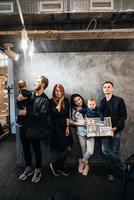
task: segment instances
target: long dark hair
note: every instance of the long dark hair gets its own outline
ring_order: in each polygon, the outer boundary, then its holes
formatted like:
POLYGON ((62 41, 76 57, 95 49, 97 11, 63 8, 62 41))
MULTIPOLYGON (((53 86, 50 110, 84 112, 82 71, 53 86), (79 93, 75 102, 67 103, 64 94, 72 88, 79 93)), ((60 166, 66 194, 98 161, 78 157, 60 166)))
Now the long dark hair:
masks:
POLYGON ((83 97, 79 94, 75 94, 71 95, 70 103, 71 109, 71 118, 72 116, 72 111, 73 109, 76 110, 76 106, 74 100, 75 97, 80 97, 82 99, 83 105, 82 103, 82 108, 86 107, 85 101, 84 101, 83 97))

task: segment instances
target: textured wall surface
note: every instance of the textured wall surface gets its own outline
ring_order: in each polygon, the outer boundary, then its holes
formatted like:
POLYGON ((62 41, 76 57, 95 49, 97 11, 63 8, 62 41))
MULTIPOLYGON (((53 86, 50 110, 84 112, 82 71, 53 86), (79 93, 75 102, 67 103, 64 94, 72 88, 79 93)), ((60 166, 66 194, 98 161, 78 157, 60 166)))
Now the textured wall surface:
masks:
POLYGON ((50 82, 46 92, 49 97, 51 97, 53 86, 57 83, 62 83, 65 87, 66 94, 69 96, 74 93, 80 93, 86 100, 90 97, 96 98, 99 104, 100 99, 103 97, 102 90, 101 86, 104 81, 109 80, 113 82, 115 86, 114 94, 123 97, 125 101, 127 107, 128 117, 126 121, 126 125, 122 135, 121 147, 120 151, 123 158, 127 158, 131 153, 134 153, 134 148, 133 150, 134 142, 134 95, 133 97, 134 91, 134 52, 111 52, 107 53, 101 52, 93 53, 67 53, 35 54, 32 60, 25 59, 25 62, 21 61, 14 67, 14 71, 15 87, 18 80, 21 79, 25 79, 28 83, 29 88, 33 90, 34 80, 37 74, 43 74, 48 77, 50 82))
POLYGON ((1 67, 0 68, 0 121, 2 125, 7 124, 8 108, 8 96, 7 91, 5 87, 6 87, 5 84, 7 81, 7 75, 8 77, 7 71, 7 67, 5 66, 1 67))

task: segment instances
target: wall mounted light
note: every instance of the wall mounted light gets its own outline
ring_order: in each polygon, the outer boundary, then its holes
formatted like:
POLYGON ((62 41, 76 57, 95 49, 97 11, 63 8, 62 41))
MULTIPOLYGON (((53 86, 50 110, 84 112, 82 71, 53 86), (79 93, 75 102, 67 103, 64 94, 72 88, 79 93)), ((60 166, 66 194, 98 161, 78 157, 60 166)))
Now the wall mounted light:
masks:
POLYGON ((5 43, 3 44, 4 48, 4 51, 7 56, 12 59, 16 61, 19 59, 19 54, 18 54, 11 49, 14 47, 13 43, 5 43))

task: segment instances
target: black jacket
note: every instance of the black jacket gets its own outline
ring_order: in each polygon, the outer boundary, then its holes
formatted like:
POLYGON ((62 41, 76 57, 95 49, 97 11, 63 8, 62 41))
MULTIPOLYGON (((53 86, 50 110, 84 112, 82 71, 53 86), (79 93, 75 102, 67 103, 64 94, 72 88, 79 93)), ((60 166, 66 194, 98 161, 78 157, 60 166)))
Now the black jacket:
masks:
POLYGON ((20 90, 19 94, 22 94, 23 97, 27 97, 27 99, 19 101, 17 99, 16 104, 16 105, 18 109, 24 109, 24 107, 27 107, 28 108, 31 103, 31 100, 32 92, 26 89, 21 89, 23 90, 20 90))
MULTIPOLYGON (((111 117, 112 125, 112 127, 117 127, 117 131, 115 132, 119 132, 124 128, 125 120, 127 117, 127 113, 125 104, 123 99, 120 97, 112 95, 112 98, 110 99, 111 103, 110 112, 111 113, 109 117, 111 117)), ((100 103, 100 110, 105 118, 106 115, 106 110, 105 112, 106 102, 106 98, 103 98, 100 103)))
POLYGON ((29 128, 33 128, 37 129, 41 128, 43 129, 47 129, 51 127, 51 121, 50 112, 49 99, 46 95, 45 93, 44 93, 39 96, 37 96, 34 94, 32 98, 32 102, 33 106, 32 111, 28 112, 27 115, 27 125, 29 128))
POLYGON ((79 112, 85 115, 86 113, 86 117, 88 118, 92 118, 101 117, 99 118, 103 119, 103 116, 99 109, 96 107, 95 109, 91 110, 90 108, 86 107, 81 109, 80 108, 79 112))

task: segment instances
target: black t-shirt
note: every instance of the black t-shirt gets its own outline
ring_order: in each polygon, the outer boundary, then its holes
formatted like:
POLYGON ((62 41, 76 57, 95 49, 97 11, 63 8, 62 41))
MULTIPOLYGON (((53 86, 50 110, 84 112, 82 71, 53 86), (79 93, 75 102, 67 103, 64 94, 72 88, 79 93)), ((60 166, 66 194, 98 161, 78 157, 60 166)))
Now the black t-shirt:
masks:
POLYGON ((106 101, 105 108, 105 116, 107 117, 111 117, 111 109, 110 109, 112 105, 112 101, 110 100, 108 101, 106 101))

